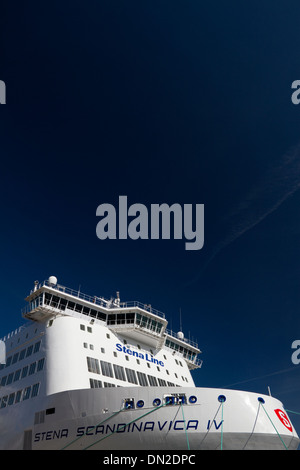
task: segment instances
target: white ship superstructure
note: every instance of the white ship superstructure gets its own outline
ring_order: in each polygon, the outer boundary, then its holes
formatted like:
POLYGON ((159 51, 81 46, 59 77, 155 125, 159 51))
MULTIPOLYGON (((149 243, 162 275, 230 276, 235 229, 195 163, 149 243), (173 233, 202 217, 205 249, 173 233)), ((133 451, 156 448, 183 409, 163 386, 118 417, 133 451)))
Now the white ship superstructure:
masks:
POLYGON ((121 302, 117 292, 115 299, 108 300, 97 296, 92 297, 57 284, 57 279, 53 276, 41 284, 37 282, 27 299, 28 304, 22 313, 27 323, 3 339, 6 349, 6 363, 0 366, 0 449, 7 449, 147 449, 151 450, 166 449, 187 450, 208 449, 266 449, 297 448, 299 439, 281 403, 273 397, 240 391, 195 387, 190 370, 201 367, 200 351, 196 343, 186 338, 181 331, 176 334, 166 328, 168 324, 164 314, 140 302, 121 302))

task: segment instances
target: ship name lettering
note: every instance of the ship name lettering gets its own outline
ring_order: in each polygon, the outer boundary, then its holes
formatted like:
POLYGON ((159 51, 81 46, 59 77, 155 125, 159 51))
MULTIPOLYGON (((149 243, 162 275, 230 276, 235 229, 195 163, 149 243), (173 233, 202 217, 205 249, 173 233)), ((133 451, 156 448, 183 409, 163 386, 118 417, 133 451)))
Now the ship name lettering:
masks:
POLYGON ((156 430, 161 431, 165 430, 167 432, 171 430, 177 431, 192 430, 192 429, 197 430, 199 422, 198 420, 190 420, 186 422, 186 428, 183 420, 178 420, 174 421, 169 421, 159 422, 152 421, 133 423, 118 423, 102 425, 93 426, 91 425, 86 427, 82 426, 77 428, 76 437, 87 436, 91 436, 99 434, 108 435, 116 433, 135 432, 133 431, 144 432, 148 431, 152 432, 156 430))
POLYGON ((46 440, 59 439, 60 439, 64 437, 68 437, 68 429, 63 429, 59 430, 52 430, 36 433, 34 438, 34 442, 38 442, 46 440))

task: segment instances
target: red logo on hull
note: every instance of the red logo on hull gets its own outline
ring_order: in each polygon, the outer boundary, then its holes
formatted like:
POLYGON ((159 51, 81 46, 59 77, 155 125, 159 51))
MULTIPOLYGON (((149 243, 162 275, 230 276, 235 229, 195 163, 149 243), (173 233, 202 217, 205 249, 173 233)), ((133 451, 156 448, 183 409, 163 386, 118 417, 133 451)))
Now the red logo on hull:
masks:
POLYGON ((281 422, 288 430, 292 432, 293 431, 292 426, 287 416, 284 411, 283 411, 279 409, 276 409, 274 410, 277 416, 281 422))

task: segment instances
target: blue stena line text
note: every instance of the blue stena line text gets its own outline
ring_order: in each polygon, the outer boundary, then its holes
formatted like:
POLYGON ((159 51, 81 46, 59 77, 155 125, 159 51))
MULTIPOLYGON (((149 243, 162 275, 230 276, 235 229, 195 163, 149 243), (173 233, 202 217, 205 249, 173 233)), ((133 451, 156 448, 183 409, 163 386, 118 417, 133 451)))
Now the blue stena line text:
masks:
POLYGON ((142 359, 162 367, 164 367, 164 362, 155 358, 147 353, 146 354, 133 350, 126 346, 122 346, 121 344, 117 343, 116 346, 117 351, 122 352, 126 354, 134 356, 140 359, 142 359))

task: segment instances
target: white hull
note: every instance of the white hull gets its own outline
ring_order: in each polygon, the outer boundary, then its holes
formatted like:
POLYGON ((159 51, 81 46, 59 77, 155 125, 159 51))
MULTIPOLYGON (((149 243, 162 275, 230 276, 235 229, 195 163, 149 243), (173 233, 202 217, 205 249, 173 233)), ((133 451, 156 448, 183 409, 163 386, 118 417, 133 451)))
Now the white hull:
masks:
MULTIPOLYGON (((22 424, 12 443, 2 441, 2 448, 49 450, 84 450, 194 450, 209 449, 213 450, 224 449, 240 450, 263 449, 296 449, 300 443, 296 431, 287 429, 278 418, 274 410, 278 409, 283 410, 282 403, 274 398, 253 393, 230 390, 205 388, 190 388, 134 387, 122 387, 124 388, 77 390, 67 391, 49 396, 39 403, 42 410, 55 410, 53 414, 40 413, 18 418, 22 424), (160 398, 163 405, 163 395, 178 392, 186 394, 187 404, 176 404, 158 407, 153 405, 153 399, 160 398), (140 400, 144 400, 144 407, 130 410, 121 409, 124 398, 134 398, 136 404, 140 400), (218 400, 219 395, 224 395, 227 399, 222 405, 218 400), (196 397, 196 403, 189 403, 190 396, 196 397), (263 405, 258 401, 259 397, 266 401, 263 405)), ((16 422, 10 424, 16 429, 16 422)))
POLYGON ((57 284, 56 278, 51 277, 42 284, 35 283, 34 289, 26 299, 28 303, 22 314, 30 323, 4 337, 6 352, 5 364, 0 364, 0 449, 67 450, 156 450, 245 449, 297 449, 299 438, 283 408, 282 403, 272 397, 248 392, 208 388, 196 388, 191 371, 201 367, 198 344, 186 338, 181 331, 176 334, 168 330, 165 315, 149 306, 136 301, 121 303, 118 292, 115 301, 87 295, 57 284))

